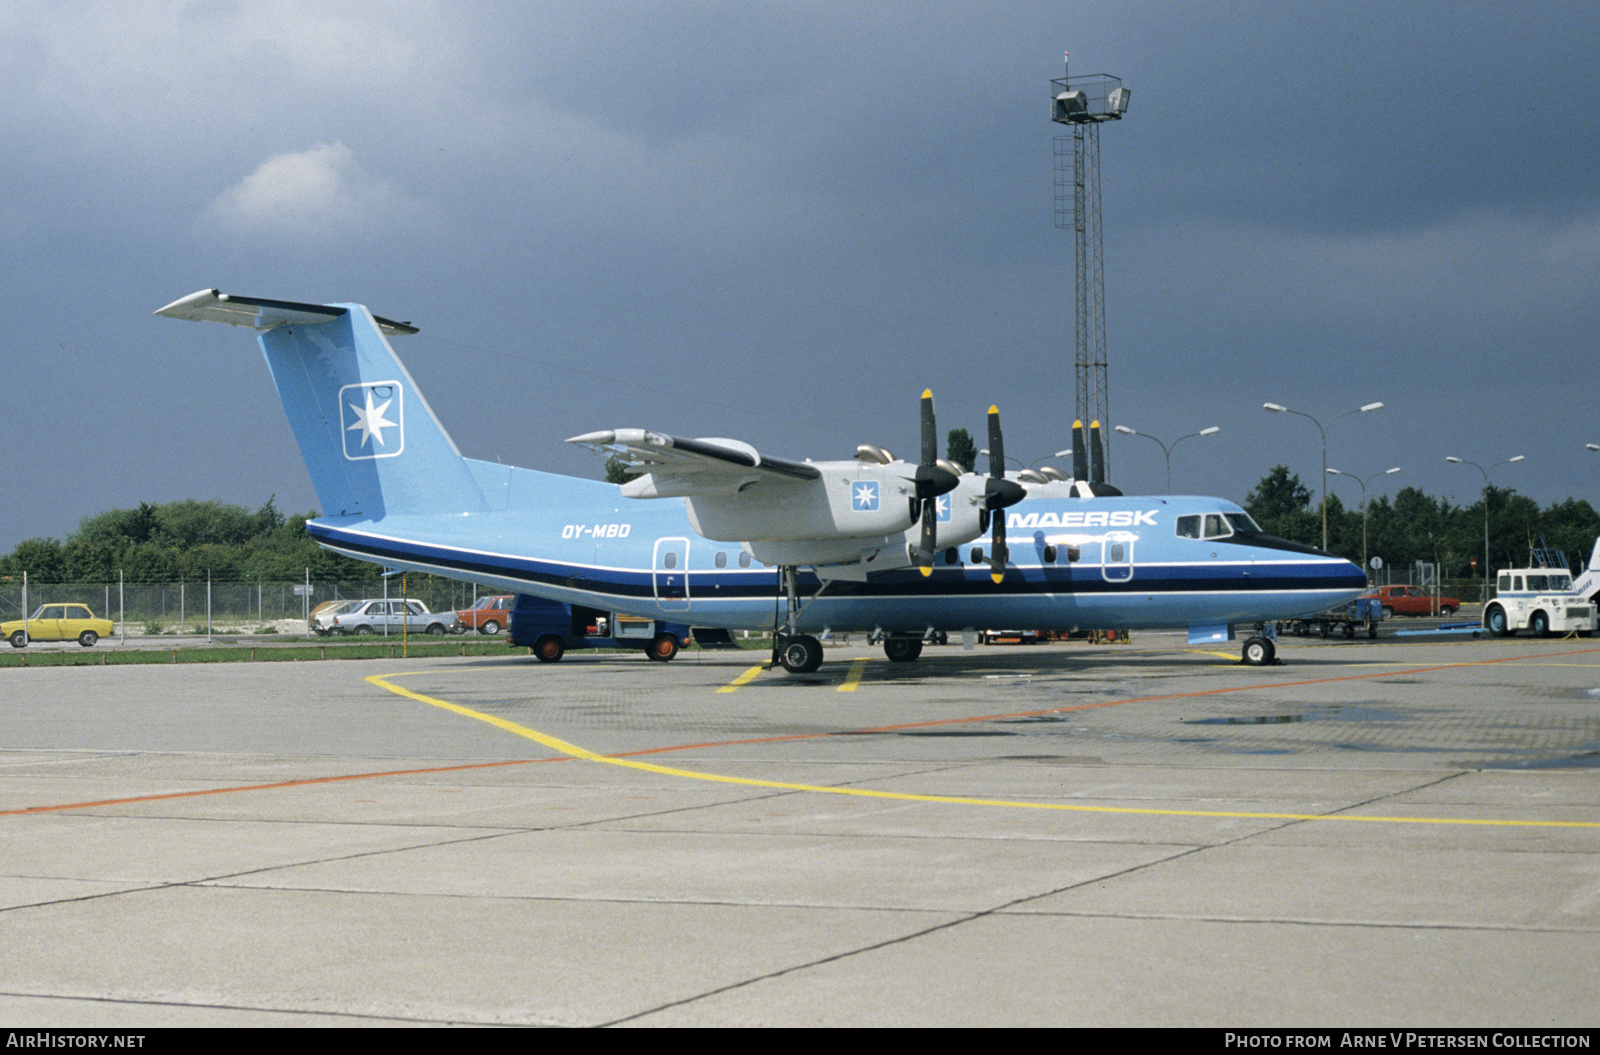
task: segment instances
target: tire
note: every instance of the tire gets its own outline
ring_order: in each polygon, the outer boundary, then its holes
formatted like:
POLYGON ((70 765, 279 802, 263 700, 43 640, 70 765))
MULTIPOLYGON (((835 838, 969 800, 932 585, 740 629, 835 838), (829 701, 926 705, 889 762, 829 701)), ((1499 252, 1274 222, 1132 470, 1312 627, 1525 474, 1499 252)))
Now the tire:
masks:
POLYGON ((443 624, 437 623, 432 623, 427 629, 427 633, 433 636, 443 636, 447 633, 447 629, 443 624))
POLYGON ((821 644, 816 638, 805 635, 799 635, 785 640, 779 648, 779 661, 786 671, 793 674, 804 674, 813 672, 819 668, 823 660, 823 649, 821 644))
POLYGON ((1273 662, 1275 654, 1275 648, 1270 639, 1254 636, 1246 640, 1243 646, 1243 660, 1245 664, 1254 666, 1267 665, 1273 662))
POLYGON ((923 646, 923 641, 915 638, 890 636, 884 639, 883 646, 887 658, 893 662, 908 662, 915 661, 920 656, 923 646))
POLYGON ((1508 622, 1504 609, 1496 605, 1491 607, 1484 615, 1484 625, 1492 636, 1499 637, 1509 636, 1508 622))
POLYGON ((662 633, 655 636, 645 651, 651 661, 668 662, 675 658, 678 653, 680 646, 678 638, 670 633, 662 633))
POLYGON ((1439 616, 1447 618, 1454 614, 1455 609, 1448 605, 1442 605, 1439 609, 1439 616))
POLYGON ((496 635, 500 632, 500 625, 495 620, 490 620, 481 625, 479 630, 479 634, 491 636, 496 635))
POLYGON ((99 636, 94 630, 85 630, 76 638, 81 647, 92 647, 97 643, 99 636))
POLYGON ((555 635, 544 635, 537 639, 533 646, 533 653, 540 662, 548 663, 560 661, 565 651, 565 647, 561 638, 555 635))
POLYGON ((358 636, 365 636, 373 634, 373 628, 369 625, 362 624, 354 628, 353 633, 358 636))
POLYGON ((24 630, 17 630, 8 639, 12 647, 20 649, 25 647, 28 643, 28 636, 24 630))
POLYGON ((1355 638, 1356 629, 1353 623, 1348 623, 1344 625, 1343 631, 1343 635, 1347 640, 1355 638))
POLYGON ((1547 614, 1542 611, 1537 611, 1529 618, 1529 629, 1532 636, 1536 638, 1543 638, 1549 635, 1549 622, 1547 614))
POLYGON ((1390 606, 1383 606, 1382 611, 1382 618, 1387 619, 1391 619, 1394 617, 1395 613, 1394 609, 1390 606))

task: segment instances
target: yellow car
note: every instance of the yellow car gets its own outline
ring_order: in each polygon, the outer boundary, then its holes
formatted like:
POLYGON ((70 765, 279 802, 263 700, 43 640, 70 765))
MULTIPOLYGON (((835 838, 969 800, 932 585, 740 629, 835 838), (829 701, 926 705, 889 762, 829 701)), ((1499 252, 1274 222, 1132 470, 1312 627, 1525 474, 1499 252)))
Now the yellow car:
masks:
POLYGON ((85 604, 42 604, 26 623, 21 619, 0 623, 0 634, 15 648, 23 648, 32 640, 77 640, 83 647, 91 647, 102 637, 112 635, 114 628, 110 620, 96 618, 85 604))

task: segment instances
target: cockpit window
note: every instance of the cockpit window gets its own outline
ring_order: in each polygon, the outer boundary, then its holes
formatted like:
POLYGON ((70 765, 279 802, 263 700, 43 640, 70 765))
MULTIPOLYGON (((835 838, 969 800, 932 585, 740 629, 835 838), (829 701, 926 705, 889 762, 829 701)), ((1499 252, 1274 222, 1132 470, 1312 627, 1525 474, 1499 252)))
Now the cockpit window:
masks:
POLYGON ((1261 534, 1261 529, 1246 512, 1225 514, 1236 532, 1261 534))
POLYGON ((1237 532, 1250 532, 1259 533, 1259 529, 1248 515, 1243 513, 1212 513, 1201 515, 1187 515, 1178 517, 1176 523, 1176 534, 1180 537, 1200 539, 1217 539, 1229 537, 1237 532))

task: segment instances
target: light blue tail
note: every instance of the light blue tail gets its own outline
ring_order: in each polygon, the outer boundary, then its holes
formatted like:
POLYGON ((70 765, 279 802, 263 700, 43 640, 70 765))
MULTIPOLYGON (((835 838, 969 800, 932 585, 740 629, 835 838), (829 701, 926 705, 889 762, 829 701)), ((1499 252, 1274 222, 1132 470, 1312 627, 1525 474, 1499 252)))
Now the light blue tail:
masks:
POLYGON ((415 327, 375 317, 360 304, 314 305, 236 297, 205 290, 168 305, 156 314, 198 321, 217 321, 254 327, 325 516, 380 519, 389 514, 478 512, 486 508, 485 497, 470 466, 438 421, 384 335, 415 333, 415 327))

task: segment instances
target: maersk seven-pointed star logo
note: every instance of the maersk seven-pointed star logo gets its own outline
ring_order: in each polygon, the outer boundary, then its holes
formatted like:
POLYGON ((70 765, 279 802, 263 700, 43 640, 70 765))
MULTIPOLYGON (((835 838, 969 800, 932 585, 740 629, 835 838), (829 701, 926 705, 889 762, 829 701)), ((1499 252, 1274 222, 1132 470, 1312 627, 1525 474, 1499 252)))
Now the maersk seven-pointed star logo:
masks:
POLYGON ((950 496, 947 494, 935 498, 936 522, 941 523, 948 523, 951 519, 952 506, 950 496))
POLYGON ((879 486, 877 481, 858 481, 852 485, 852 509, 856 511, 877 511, 879 507, 879 486))
POLYGON ((346 385, 340 389, 339 398, 343 416, 343 446, 345 457, 352 460, 392 457, 401 453, 404 447, 404 424, 402 390, 398 381, 346 385))

